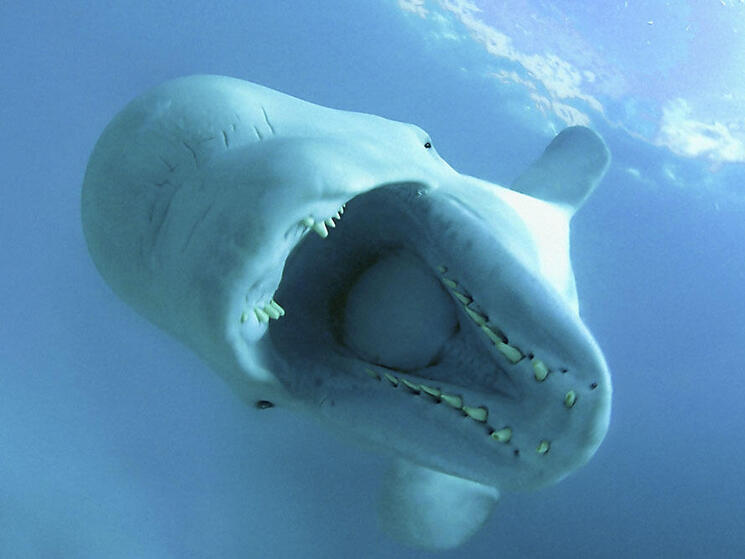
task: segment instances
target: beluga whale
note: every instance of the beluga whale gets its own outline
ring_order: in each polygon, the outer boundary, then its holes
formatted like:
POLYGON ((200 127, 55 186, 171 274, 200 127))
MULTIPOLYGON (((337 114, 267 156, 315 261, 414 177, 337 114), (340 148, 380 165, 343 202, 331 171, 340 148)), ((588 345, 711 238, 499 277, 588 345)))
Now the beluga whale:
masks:
POLYGON ((509 188, 457 172, 441 158, 428 134, 417 126, 371 115, 325 108, 244 80, 199 74, 162 83, 130 102, 105 128, 90 157, 82 189, 82 224, 91 259, 112 290, 135 310, 197 353, 244 401, 262 411, 272 408, 307 414, 343 438, 392 457, 377 506, 381 527, 406 545, 443 550, 461 545, 484 525, 502 494, 553 485, 588 461, 600 445, 609 424, 612 385, 604 357, 581 317, 569 254, 569 221, 603 177, 611 156, 601 137, 586 127, 570 127, 560 132, 509 188))

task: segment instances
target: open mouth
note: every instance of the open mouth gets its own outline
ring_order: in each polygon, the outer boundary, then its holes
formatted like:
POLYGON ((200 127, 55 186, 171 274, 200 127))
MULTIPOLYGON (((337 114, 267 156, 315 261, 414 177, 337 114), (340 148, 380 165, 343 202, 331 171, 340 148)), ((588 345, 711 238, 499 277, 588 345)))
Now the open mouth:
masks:
POLYGON ((424 184, 386 184, 353 198, 333 217, 318 219, 310 216, 296 226, 305 236, 288 256, 278 290, 251 318, 270 325, 264 342, 277 378, 294 397, 316 405, 333 406, 356 393, 410 409, 424 421, 455 429, 459 442, 518 459, 562 453, 562 438, 572 431, 577 409, 591 413, 592 397, 602 382, 602 364, 588 334, 539 286, 525 278, 519 290, 515 276, 528 274, 494 244, 494 239, 462 205, 446 196, 430 193, 424 184))

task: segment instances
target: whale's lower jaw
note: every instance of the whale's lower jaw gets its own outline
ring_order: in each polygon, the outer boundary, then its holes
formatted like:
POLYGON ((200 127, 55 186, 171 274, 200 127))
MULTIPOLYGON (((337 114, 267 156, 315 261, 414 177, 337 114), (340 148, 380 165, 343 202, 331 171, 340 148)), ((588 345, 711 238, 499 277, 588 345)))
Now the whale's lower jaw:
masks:
POLYGON ((300 242, 287 259, 274 300, 282 303, 266 309, 269 331, 257 344, 283 387, 296 400, 335 429, 361 442, 439 471, 509 490, 527 489, 553 483, 589 459, 601 441, 609 422, 610 380, 601 355, 579 318, 500 246, 497 232, 489 231, 465 207, 421 184, 384 185, 351 199, 341 221, 310 219, 304 225, 317 231, 300 242))

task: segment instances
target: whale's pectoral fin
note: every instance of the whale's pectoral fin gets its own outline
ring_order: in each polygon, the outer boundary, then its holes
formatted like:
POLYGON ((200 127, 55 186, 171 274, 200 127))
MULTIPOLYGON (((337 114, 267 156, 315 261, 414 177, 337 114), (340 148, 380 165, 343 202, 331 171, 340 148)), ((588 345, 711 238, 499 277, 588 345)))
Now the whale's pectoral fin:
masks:
POLYGON ((489 517, 498 500, 499 493, 496 488, 431 470, 399 459, 387 473, 378 506, 378 513, 381 526, 392 536, 407 545, 432 549, 446 549, 453 548, 463 543, 479 530, 489 517))
POLYGON ((593 190, 603 176, 610 162, 610 152, 602 139, 590 129, 582 126, 574 126, 560 132, 547 147, 539 159, 535 162, 512 183, 511 189, 565 207, 573 214, 583 203, 593 190))

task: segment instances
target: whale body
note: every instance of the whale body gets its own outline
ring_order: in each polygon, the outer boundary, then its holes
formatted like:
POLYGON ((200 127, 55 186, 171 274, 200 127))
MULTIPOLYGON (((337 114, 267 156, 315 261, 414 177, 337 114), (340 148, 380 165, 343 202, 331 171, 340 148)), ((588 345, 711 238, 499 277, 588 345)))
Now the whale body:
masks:
POLYGON ((369 115, 325 108, 240 79, 203 75, 176 79, 157 86, 131 102, 107 126, 91 154, 82 189, 82 221, 87 245, 97 269, 119 297, 196 352, 244 401, 261 409, 277 407, 311 415, 339 435, 392 457, 377 511, 383 528, 406 544, 433 549, 452 548, 464 542, 484 524, 502 492, 530 490, 555 483, 588 461, 601 443, 609 423, 612 384, 603 355, 581 319, 569 253, 569 221, 606 172, 610 157, 602 138, 586 127, 571 127, 559 133, 534 163, 508 188, 456 172, 438 154, 429 135, 416 126, 369 115))

